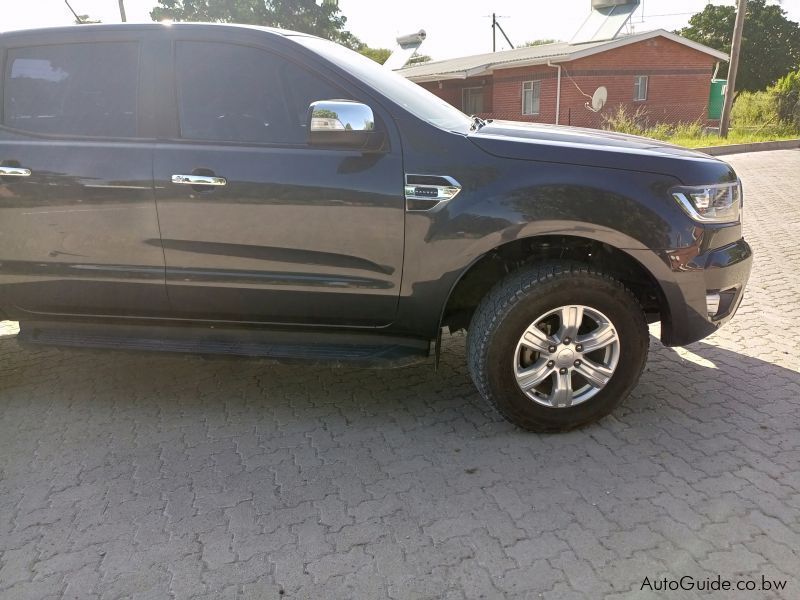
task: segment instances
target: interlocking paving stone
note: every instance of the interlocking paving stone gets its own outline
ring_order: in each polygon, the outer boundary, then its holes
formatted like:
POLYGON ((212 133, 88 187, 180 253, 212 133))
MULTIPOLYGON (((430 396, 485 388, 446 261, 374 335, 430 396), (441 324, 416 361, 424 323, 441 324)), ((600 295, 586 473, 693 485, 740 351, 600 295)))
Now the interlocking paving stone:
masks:
POLYGON ((751 597, 800 598, 800 434, 800 315, 800 150, 730 156, 745 185, 745 232, 757 255, 745 301, 734 321, 708 339, 684 349, 667 349, 653 337, 650 360, 638 388, 615 414, 596 425, 563 435, 524 434, 498 417, 475 393, 464 365, 464 335, 447 336, 438 374, 427 364, 391 371, 274 366, 261 361, 22 347, 13 338, 14 324, 4 323, 0 340, 0 598, 195 599, 337 598, 401 599, 658 597, 638 590, 644 577, 767 577, 789 580, 787 591, 751 597))

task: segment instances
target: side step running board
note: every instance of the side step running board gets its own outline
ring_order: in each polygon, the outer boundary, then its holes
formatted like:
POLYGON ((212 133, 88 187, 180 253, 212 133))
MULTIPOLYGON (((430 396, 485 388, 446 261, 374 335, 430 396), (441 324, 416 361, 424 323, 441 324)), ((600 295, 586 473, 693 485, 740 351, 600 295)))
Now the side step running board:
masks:
POLYGON ((372 335, 326 332, 291 332, 256 329, 225 329, 205 327, 170 327, 158 326, 85 324, 73 322, 21 322, 18 340, 23 343, 71 347, 220 355, 271 359, 281 362, 310 361, 334 366, 341 365, 384 367, 400 367, 424 361, 429 355, 430 343, 423 340, 384 337, 372 335))

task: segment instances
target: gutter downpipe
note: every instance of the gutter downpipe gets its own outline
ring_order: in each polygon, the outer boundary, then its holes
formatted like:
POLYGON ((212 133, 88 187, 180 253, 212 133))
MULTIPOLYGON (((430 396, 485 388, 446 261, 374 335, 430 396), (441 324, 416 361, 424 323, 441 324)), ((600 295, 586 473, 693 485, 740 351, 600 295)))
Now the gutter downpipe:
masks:
POLYGON ((560 64, 556 65, 552 64, 552 63, 549 59, 546 66, 553 68, 557 68, 557 87, 556 110, 556 115, 555 124, 559 126, 560 114, 561 88, 561 81, 562 67, 560 64))

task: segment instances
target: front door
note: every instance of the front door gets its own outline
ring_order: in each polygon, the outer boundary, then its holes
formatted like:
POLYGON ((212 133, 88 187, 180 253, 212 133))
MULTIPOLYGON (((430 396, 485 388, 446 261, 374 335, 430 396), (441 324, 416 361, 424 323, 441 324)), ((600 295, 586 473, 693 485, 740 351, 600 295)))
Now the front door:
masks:
POLYGON ((163 259, 152 181, 152 143, 139 138, 138 110, 140 41, 136 39, 91 43, 66 43, 70 37, 59 34, 28 46, 7 49, 3 81, 3 118, 0 134, 0 303, 19 319, 33 313, 130 316, 162 316, 168 311, 163 259))
POLYGON ((320 325, 369 326, 389 324, 395 316, 401 280, 404 232, 403 173, 399 144, 380 154, 310 148, 306 144, 306 114, 311 101, 351 96, 323 77, 265 49, 222 42, 176 41, 174 50, 179 136, 156 146, 154 165, 157 203, 167 270, 167 285, 173 312, 184 318, 248 322, 297 323, 320 325), (197 186, 196 176, 206 183, 197 186))

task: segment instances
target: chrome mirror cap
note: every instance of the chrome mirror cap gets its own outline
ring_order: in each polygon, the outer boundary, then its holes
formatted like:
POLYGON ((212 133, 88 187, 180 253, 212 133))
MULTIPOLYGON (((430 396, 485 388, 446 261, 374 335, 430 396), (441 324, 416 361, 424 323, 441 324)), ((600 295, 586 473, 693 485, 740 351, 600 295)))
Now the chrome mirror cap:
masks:
POLYGON ((367 132, 375 130, 375 121, 372 109, 368 106, 358 102, 345 100, 322 100, 311 104, 309 110, 309 133, 346 132, 367 132))

